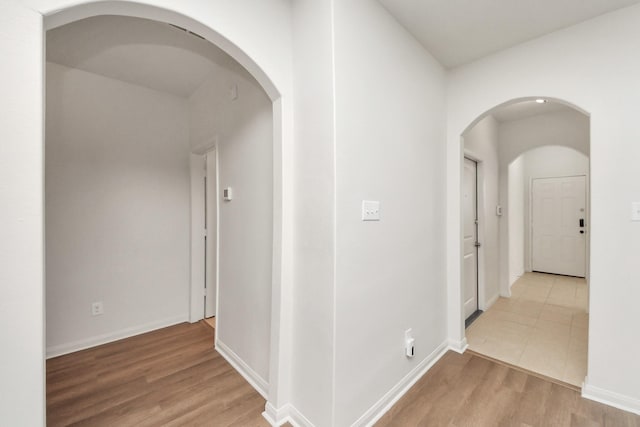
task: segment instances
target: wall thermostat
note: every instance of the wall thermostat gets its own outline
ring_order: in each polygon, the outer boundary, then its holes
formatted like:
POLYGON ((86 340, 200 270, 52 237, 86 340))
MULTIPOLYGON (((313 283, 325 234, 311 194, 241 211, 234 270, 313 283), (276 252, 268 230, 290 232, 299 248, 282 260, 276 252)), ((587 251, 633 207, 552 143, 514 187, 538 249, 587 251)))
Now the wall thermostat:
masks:
POLYGON ((226 187, 228 188, 223 189, 223 199, 226 201, 231 201, 232 199, 232 188, 230 187, 226 187))

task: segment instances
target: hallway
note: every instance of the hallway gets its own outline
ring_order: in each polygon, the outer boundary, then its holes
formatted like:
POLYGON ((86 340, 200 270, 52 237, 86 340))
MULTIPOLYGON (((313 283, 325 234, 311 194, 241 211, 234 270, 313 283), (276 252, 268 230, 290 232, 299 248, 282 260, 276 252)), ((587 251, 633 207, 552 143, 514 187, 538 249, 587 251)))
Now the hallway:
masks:
POLYGON ((512 285, 512 295, 510 299, 501 297, 467 329, 466 334, 470 350, 579 387, 586 377, 587 368, 588 321, 587 306, 588 302, 586 280, 578 278, 539 273, 526 273, 512 285))

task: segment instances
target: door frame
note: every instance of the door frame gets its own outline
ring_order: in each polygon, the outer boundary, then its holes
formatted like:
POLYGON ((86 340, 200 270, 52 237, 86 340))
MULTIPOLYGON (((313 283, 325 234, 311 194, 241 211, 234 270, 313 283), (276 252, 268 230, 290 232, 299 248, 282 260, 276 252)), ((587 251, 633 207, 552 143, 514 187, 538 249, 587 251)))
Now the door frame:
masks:
POLYGON ((479 255, 480 251, 479 240, 479 231, 478 186, 478 162, 465 156, 464 160, 463 171, 464 175, 463 180, 463 196, 466 192, 467 169, 473 174, 473 198, 472 202, 473 206, 471 213, 466 210, 466 200, 463 209, 463 281, 463 306, 465 321, 474 315, 479 309, 479 255), (467 245, 466 222, 470 213, 473 217, 473 227, 475 227, 475 232, 473 232, 473 248, 470 253, 474 256, 473 251, 475 251, 475 261, 473 266, 475 270, 475 295, 476 307, 469 315, 467 305, 468 300, 465 292, 467 281, 466 273, 468 273, 465 262, 468 253, 466 251, 467 245))
MULTIPOLYGON (((217 136, 191 150, 190 156, 191 214, 191 264, 189 317, 191 324, 205 318, 204 292, 205 286, 206 254, 204 241, 205 207, 206 200, 205 196, 206 158, 207 154, 215 153, 216 159, 216 187, 219 180, 219 171, 218 138, 217 136)), ((217 267, 216 272, 216 317, 219 312, 219 227, 219 204, 216 199, 216 263, 217 267)), ((215 332, 217 341, 217 335, 219 318, 217 316, 215 332)), ((218 194, 218 187, 215 193, 218 194)))
MULTIPOLYGON (((471 150, 464 148, 462 164, 465 158, 476 162, 476 214, 478 222, 477 227, 477 241, 481 243, 481 246, 477 248, 477 285, 478 293, 477 298, 478 300, 477 309, 483 311, 487 309, 489 305, 486 300, 486 259, 485 247, 482 243, 485 239, 486 234, 484 226, 486 222, 485 211, 485 176, 484 163, 481 156, 471 150)), ((464 298, 461 298, 461 310, 464 311, 464 298)), ((462 237, 464 233, 462 220, 460 232, 462 237)), ((461 280, 461 293, 463 284, 461 280)), ((462 252, 461 256, 465 256, 462 252)))
MULTIPOLYGON (((528 190, 528 199, 529 203, 528 210, 528 224, 526 224, 529 254, 528 259, 528 265, 526 270, 533 271, 533 181, 536 179, 561 178, 580 177, 584 177, 585 181, 585 242, 585 278, 587 285, 587 293, 589 298, 590 291, 589 287, 590 259, 590 180, 588 174, 574 174, 572 175, 544 176, 533 176, 529 177, 528 190)), ((589 312, 589 306, 587 303, 587 312, 589 312)))
POLYGON ((204 318, 207 318, 207 296, 209 292, 207 288, 207 279, 208 275, 207 262, 209 255, 208 251, 211 233, 210 230, 215 230, 215 252, 214 256, 215 268, 214 290, 215 294, 215 302, 214 313, 212 317, 216 317, 216 322, 219 320, 218 315, 219 311, 218 307, 219 295, 219 265, 220 241, 219 237, 220 227, 220 206, 219 202, 220 198, 219 179, 219 161, 218 148, 216 143, 216 147, 209 150, 202 156, 205 160, 205 175, 206 179, 205 190, 203 194, 205 201, 204 205, 205 207, 206 240, 205 258, 205 289, 204 318), (215 170, 213 176, 213 180, 215 187, 214 198, 211 203, 207 195, 209 193, 210 179, 212 176, 209 172, 207 158, 214 155, 214 160, 215 170), (213 208, 215 211, 215 224, 209 224, 207 218, 209 210, 209 205, 213 202, 213 208))

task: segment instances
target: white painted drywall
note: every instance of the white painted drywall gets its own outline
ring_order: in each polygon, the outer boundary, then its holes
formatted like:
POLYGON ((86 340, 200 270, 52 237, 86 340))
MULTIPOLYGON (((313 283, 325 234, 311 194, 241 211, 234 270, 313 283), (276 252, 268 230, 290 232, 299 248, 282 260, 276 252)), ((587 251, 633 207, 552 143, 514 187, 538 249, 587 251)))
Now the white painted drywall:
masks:
POLYGON ((178 3, 172 0, 146 0, 142 2, 107 0, 96 2, 89 0, 17 0, 21 3, 47 17, 45 25, 48 29, 91 16, 102 15, 123 15, 174 23, 195 32, 215 44, 245 67, 259 81, 273 99, 289 93, 291 89, 291 45, 290 4, 281 0, 250 0, 240 3, 221 0, 213 0, 203 3, 198 0, 185 0, 178 3))
POLYGON ((447 263, 451 339, 462 336, 460 285, 459 237, 460 233, 460 134, 480 115, 503 102, 524 97, 544 96, 566 100, 590 113, 591 143, 590 147, 591 199, 591 230, 590 307, 588 378, 585 391, 609 400, 615 400, 640 412, 640 375, 635 375, 640 354, 640 344, 634 327, 636 320, 636 301, 640 300, 640 271, 637 267, 637 254, 640 250, 640 225, 630 221, 630 204, 640 198, 640 189, 633 178, 637 170, 640 147, 636 142, 640 131, 640 123, 637 119, 637 102, 640 98, 638 42, 640 38, 640 6, 633 6, 543 37, 452 71, 448 87, 448 123, 447 172, 448 241, 454 243, 448 247, 447 263))
POLYGON ((336 153, 336 229, 335 419, 333 425, 344 426, 354 423, 431 353, 444 343, 446 336, 446 298, 444 260, 444 175, 444 69, 376 1, 355 0, 335 3, 336 153), (361 200, 379 200, 381 208, 380 222, 361 222, 361 200), (409 360, 404 353, 404 330, 412 327, 417 356, 409 360))
POLYGON ((0 336, 2 340, 2 351, 0 357, 0 424, 39 426, 45 423, 44 336, 43 251, 43 153, 42 148, 43 118, 43 53, 42 20, 39 14, 17 3, 4 1, 0 5, 0 50, 4 58, 0 73, 0 157, 0 266, 0 336))
POLYGON ((588 156, 589 150, 590 131, 589 126, 589 117, 580 111, 572 110, 565 110, 528 117, 518 120, 501 122, 498 131, 500 160, 502 165, 506 165, 525 152, 537 147, 554 145, 570 147, 588 156))
POLYGON ((508 246, 503 247, 503 251, 507 253, 508 265, 508 283, 509 289, 518 278, 524 273, 525 265, 525 177, 523 157, 521 156, 514 160, 508 165, 507 176, 507 197, 503 199, 502 204, 506 201, 507 205, 505 216, 508 222, 507 227, 507 238, 508 246))
POLYGON ((335 269, 335 132, 334 112, 333 25, 332 0, 301 0, 293 2, 294 52, 296 139, 294 192, 296 200, 294 220, 297 232, 294 240, 295 280, 296 286, 293 290, 292 353, 292 405, 316 426, 332 426, 333 414, 335 297, 334 273, 335 269))
POLYGON ((499 226, 500 218, 496 213, 496 207, 499 203, 499 190, 498 183, 499 173, 498 150, 498 122, 490 114, 463 135, 465 154, 478 161, 478 212, 479 226, 478 235, 481 246, 479 252, 479 287, 480 309, 486 309, 488 303, 497 297, 499 290, 499 226))
MULTIPOLYGON (((526 225, 523 242, 525 266, 526 271, 531 271, 531 228, 530 224, 531 206, 531 183, 533 179, 540 178, 583 175, 586 177, 587 189, 588 195, 589 171, 589 160, 587 156, 571 148, 560 146, 544 146, 525 152, 521 157, 524 167, 524 178, 522 183, 522 187, 524 206, 523 218, 526 225)), ((588 219, 588 213, 586 213, 585 219, 588 219)), ((585 210, 589 207, 585 205, 585 210)))
POLYGON ((185 99, 47 62, 46 173, 46 258, 47 352, 59 354, 129 335, 131 331, 139 332, 188 320, 190 215, 188 107, 185 99), (91 303, 103 301, 104 315, 91 316, 91 303))
POLYGON ((237 75, 219 67, 189 98, 190 147, 198 147, 218 139, 219 189, 232 187, 233 201, 222 201, 222 190, 219 191, 219 310, 217 314, 217 339, 229 348, 268 384, 269 378, 269 355, 271 324, 273 197, 273 135, 272 104, 265 92, 250 75, 237 75), (231 90, 237 86, 237 99, 231 99, 231 90))

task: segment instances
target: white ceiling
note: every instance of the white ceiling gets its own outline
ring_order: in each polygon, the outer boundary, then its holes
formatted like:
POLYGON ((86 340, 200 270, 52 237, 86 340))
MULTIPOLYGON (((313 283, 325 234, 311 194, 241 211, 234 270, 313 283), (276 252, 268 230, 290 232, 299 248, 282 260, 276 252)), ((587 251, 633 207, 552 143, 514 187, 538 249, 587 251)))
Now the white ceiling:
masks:
POLYGON ((137 18, 114 16, 98 16, 78 21, 47 31, 47 60, 63 65, 183 97, 189 97, 209 75, 217 70, 219 66, 247 75, 248 73, 232 58, 209 42, 165 23, 137 18))
POLYGON ((614 10, 640 2, 639 0, 395 0, 379 0, 388 11, 423 44, 426 49, 447 68, 455 67, 509 47, 614 10))
POLYGON ((542 114, 564 111, 575 111, 574 109, 563 104, 551 101, 543 104, 540 104, 533 101, 525 101, 498 107, 492 110, 491 114, 497 121, 502 122, 518 120, 542 114))

